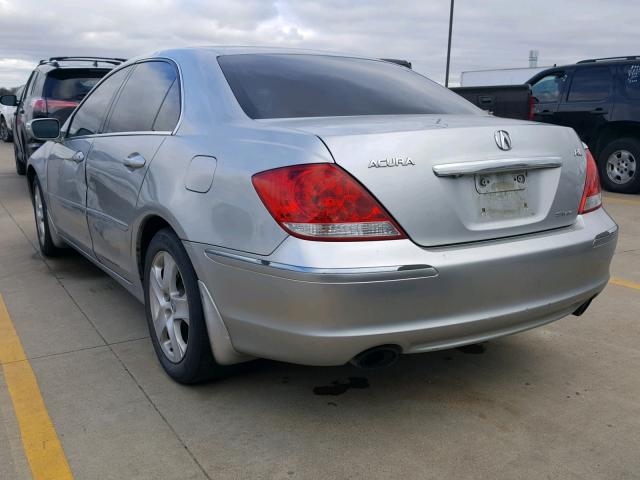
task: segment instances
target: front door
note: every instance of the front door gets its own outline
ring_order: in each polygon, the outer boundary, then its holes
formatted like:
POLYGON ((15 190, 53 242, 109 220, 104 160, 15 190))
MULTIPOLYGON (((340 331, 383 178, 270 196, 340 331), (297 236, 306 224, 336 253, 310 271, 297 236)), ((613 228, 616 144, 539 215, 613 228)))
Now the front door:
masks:
POLYGON ((558 105, 563 92, 566 78, 565 73, 558 71, 545 76, 532 84, 532 95, 534 99, 534 120, 546 123, 558 123, 557 115, 558 105))
POLYGON ((86 187, 85 170, 86 160, 91 150, 93 138, 68 138, 53 145, 47 163, 47 197, 50 214, 58 231, 69 241, 86 253, 91 253, 91 240, 86 219, 86 187))

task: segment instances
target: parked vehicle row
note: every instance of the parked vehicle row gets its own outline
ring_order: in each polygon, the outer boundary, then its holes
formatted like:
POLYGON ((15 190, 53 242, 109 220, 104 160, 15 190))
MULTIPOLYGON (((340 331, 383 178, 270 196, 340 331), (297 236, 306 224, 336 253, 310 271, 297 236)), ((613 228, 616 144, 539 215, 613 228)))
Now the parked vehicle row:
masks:
POLYGON ((622 193, 636 193, 640 191, 640 56, 584 60, 576 64, 550 68, 537 74, 526 83, 532 90, 533 103, 521 96, 519 108, 511 106, 513 86, 495 87, 472 87, 457 91, 463 96, 485 110, 492 110, 497 115, 511 118, 530 119, 541 122, 567 126, 574 129, 595 155, 604 187, 609 190, 622 193), (528 114, 530 105, 534 107, 532 116, 528 114))
POLYGON ((535 100, 529 84, 521 85, 489 86, 454 87, 450 89, 477 106, 483 110, 488 111, 499 117, 526 120, 534 120, 534 108, 535 100))
MULTIPOLYGON (((13 127, 16 108, 15 106, 11 106, 0 104, 0 139, 4 142, 8 142, 12 141, 13 137, 13 127)), ((21 96, 24 86, 22 86, 17 89, 15 94, 18 99, 21 96)))
POLYGON ((16 109, 12 135, 14 142, 14 152, 17 173, 25 175, 27 158, 43 143, 35 138, 27 126, 35 118, 57 118, 62 124, 84 97, 102 77, 116 65, 122 63, 124 59, 96 57, 54 57, 41 61, 31 74, 19 96, 5 98, 5 104, 16 109))
POLYGON ((26 166, 41 252, 51 256, 64 246, 73 246, 144 303, 152 342, 162 367, 176 381, 190 383, 227 372, 228 365, 259 357, 309 365, 340 365, 350 361, 363 368, 390 364, 399 355, 470 344, 536 327, 573 313, 579 316, 606 285, 617 238, 617 226, 602 208, 597 170, 592 156, 571 128, 492 117, 453 93, 409 69, 380 60, 283 49, 235 48, 194 48, 163 51, 118 65, 99 82, 65 121, 52 114, 26 122, 34 141, 47 141, 28 158, 26 166))

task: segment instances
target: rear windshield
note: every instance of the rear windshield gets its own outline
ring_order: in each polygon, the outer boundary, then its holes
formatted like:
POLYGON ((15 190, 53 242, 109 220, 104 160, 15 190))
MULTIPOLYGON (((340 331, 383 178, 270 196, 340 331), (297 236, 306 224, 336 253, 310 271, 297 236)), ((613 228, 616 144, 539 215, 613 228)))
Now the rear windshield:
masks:
POLYGON ((111 70, 107 69, 58 69, 52 71, 48 74, 44 84, 43 96, 52 99, 78 101, 82 100, 84 97, 103 76, 111 70))
POLYGON ((237 100, 247 115, 254 119, 341 116, 416 114, 460 114, 481 113, 477 108, 457 95, 411 70, 387 62, 344 57, 302 54, 241 54, 222 56, 217 59, 237 100))

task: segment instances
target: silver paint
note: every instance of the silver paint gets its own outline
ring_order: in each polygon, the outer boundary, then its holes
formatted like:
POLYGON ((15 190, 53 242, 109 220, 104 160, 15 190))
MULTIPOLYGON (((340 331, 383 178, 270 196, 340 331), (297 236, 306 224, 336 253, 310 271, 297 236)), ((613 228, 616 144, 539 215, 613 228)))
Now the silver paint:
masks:
POLYGON ((142 301, 143 289, 139 273, 141 233, 151 218, 160 217, 170 225, 182 241, 197 274, 211 343, 217 361, 227 364, 258 356, 305 364, 340 365, 365 349, 382 344, 398 344, 405 354, 471 343, 531 328, 565 316, 605 287, 617 238, 616 225, 602 208, 584 216, 576 213, 586 177, 582 145, 572 129, 481 115, 409 115, 262 120, 250 120, 237 103, 217 63, 217 55, 241 53, 291 52, 285 49, 233 48, 199 48, 162 51, 124 65, 157 57, 176 64, 180 75, 182 112, 174 132, 131 132, 94 135, 46 142, 27 163, 40 180, 55 234, 74 246, 142 301), (336 162, 366 186, 407 233, 411 239, 361 242, 314 242, 291 237, 281 229, 264 207, 251 183, 252 174, 287 165, 336 162), (526 190, 479 194, 475 187, 476 174, 526 170, 526 190), (202 182, 189 173, 193 158, 201 156, 215 158, 215 173, 202 182), (369 168, 372 160, 405 158, 410 168, 369 168), (509 152, 496 149, 495 131, 508 131, 514 141, 509 152), (79 163, 73 157, 78 151, 85 156, 79 163))

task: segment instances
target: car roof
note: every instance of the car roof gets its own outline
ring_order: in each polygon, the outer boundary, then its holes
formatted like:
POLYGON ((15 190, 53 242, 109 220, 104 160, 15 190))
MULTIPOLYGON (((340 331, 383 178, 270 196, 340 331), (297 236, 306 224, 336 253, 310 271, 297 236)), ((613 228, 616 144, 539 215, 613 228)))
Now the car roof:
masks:
POLYGON ((628 57, 615 57, 599 59, 591 59, 578 61, 574 64, 569 64, 551 67, 539 73, 541 73, 548 71, 568 69, 569 68, 582 68, 596 66, 602 66, 615 65, 640 62, 640 56, 632 56, 628 57))
POLYGON ((540 79, 547 75, 557 72, 570 69, 579 69, 599 66, 622 65, 640 62, 640 56, 628 56, 626 57, 614 57, 594 59, 582 60, 575 63, 550 67, 539 72, 529 79, 526 83, 531 83, 540 79))
POLYGON ((379 58, 367 57, 360 54, 330 51, 285 47, 235 46, 197 46, 193 47, 189 47, 169 49, 157 51, 150 55, 137 57, 133 61, 145 58, 156 57, 166 57, 170 58, 199 53, 208 53, 216 56, 229 55, 252 54, 302 54, 346 57, 367 59, 381 61, 379 58))

